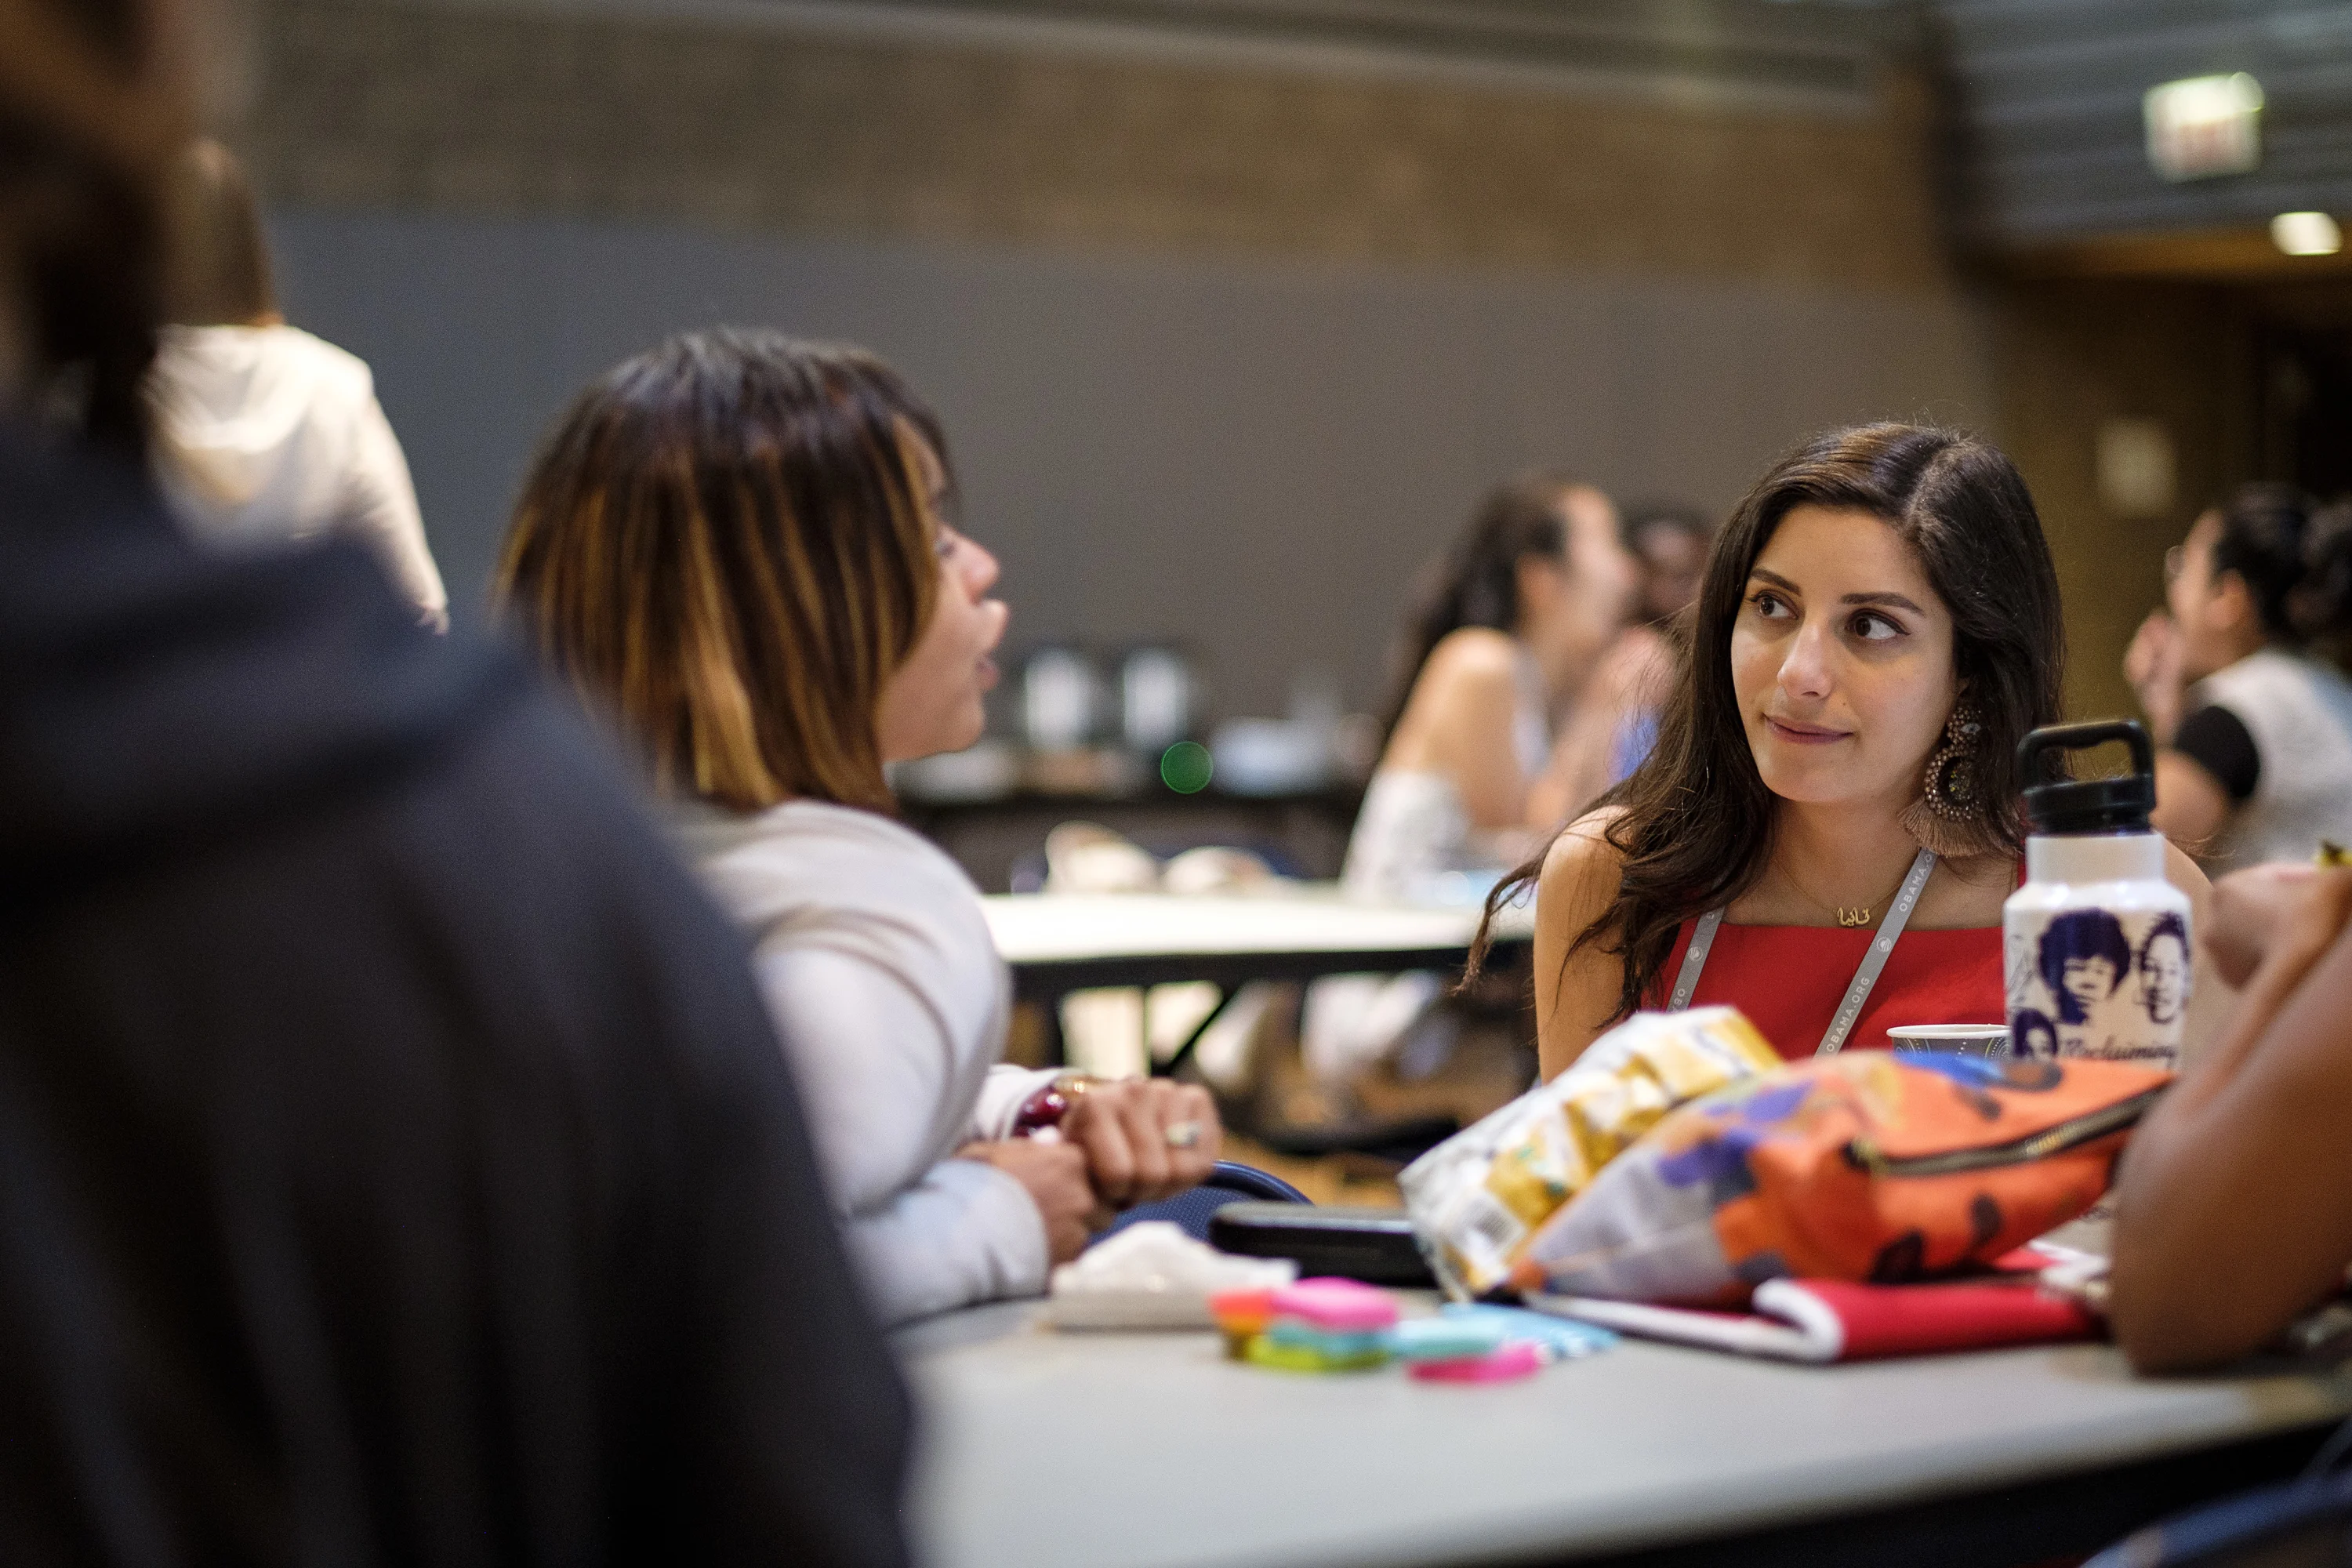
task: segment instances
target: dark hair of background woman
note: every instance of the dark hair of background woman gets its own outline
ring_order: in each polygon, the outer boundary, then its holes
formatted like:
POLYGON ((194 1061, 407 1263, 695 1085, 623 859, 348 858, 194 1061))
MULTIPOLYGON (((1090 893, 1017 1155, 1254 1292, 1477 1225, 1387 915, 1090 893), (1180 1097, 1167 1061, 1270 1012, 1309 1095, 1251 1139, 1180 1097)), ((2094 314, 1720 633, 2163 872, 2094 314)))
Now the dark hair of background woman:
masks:
MULTIPOLYGON (((1774 465, 1743 500, 1717 539, 1654 752, 1635 773, 1595 804, 1623 809, 1606 835, 1624 862, 1617 899, 1570 949, 1597 944, 1625 961, 1620 1015, 1636 1009, 1659 974, 1683 921, 1738 899, 1760 878, 1771 852, 1776 801, 1756 768, 1730 670, 1730 642, 1752 567, 1785 515, 1800 504, 1864 510, 1886 521, 1915 552, 1954 620, 1957 674, 1984 717, 1974 777, 1990 810, 1976 836, 1985 852, 2018 853, 2024 837, 2015 747, 2028 731, 2061 717, 2063 634, 2057 582, 2035 508, 2021 475, 1997 448, 1958 431, 1884 423, 1831 433, 1810 440, 1774 465)), ((1496 912, 1540 876, 1541 852, 1494 889, 1478 939, 1481 955, 1496 912)))
POLYGON ((2264 482, 2242 486, 2218 510, 2221 526, 2212 552, 2213 574, 2235 573, 2248 587, 2265 638, 2298 647, 2315 643, 2340 660, 2352 636, 2352 507, 2344 502, 2320 509, 2309 495, 2290 484, 2264 482))
POLYGON ((12 42, 11 75, 38 82, 37 93, 19 80, 0 104, 0 212, 9 213, 7 237, 26 303, 33 403, 47 416, 107 445, 141 450, 149 426, 142 387, 154 351, 163 251, 152 163, 181 108, 137 79, 153 65, 141 56, 151 46, 137 6, 127 0, 52 0, 35 6, 12 42))
POLYGON ((1394 731, 1423 664, 1441 639, 1465 626, 1485 626, 1510 633, 1517 620, 1517 565, 1529 555, 1566 563, 1568 536, 1561 509, 1563 496, 1580 482, 1558 470, 1530 470, 1490 491, 1442 559, 1424 574, 1401 638, 1391 696, 1384 713, 1383 738, 1394 731))
POLYGON ((255 192, 240 163, 219 142, 207 139, 190 144, 169 166, 164 185, 164 209, 173 247, 163 296, 165 320, 188 326, 249 325, 278 311, 271 263, 255 192))

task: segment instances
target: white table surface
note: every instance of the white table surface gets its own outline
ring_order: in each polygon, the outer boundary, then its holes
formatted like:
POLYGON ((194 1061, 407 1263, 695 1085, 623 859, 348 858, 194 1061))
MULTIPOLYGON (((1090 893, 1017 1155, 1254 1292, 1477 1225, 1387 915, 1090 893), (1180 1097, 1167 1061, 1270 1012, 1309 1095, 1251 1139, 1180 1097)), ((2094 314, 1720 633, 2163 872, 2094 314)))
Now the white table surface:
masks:
MULTIPOLYGON (((1165 955, 1199 956, 1238 954, 1402 952, 1469 946, 1481 916, 1477 906, 1415 906, 1361 903, 1343 899, 1328 885, 1311 885, 1297 892, 1254 897, 1139 894, 1013 894, 983 896, 983 910, 1000 953, 1012 964, 1165 955)), ((1505 934, 1524 937, 1533 929, 1531 907, 1506 910, 1497 925, 1505 934)))
POLYGON ((900 1336, 923 1419, 912 1519, 923 1561, 934 1568, 1391 1568, 1529 1552, 1624 1550, 1958 1494, 2284 1432, 2352 1413, 2352 1375, 2137 1380, 2110 1348, 2081 1344, 1812 1369, 1630 1342, 1596 1358, 1549 1367, 1524 1383, 1489 1387, 1419 1385, 1397 1372, 1306 1377, 1226 1363, 1213 1333, 1063 1335, 1039 1323, 1035 1303, 1001 1303, 919 1324, 900 1336))

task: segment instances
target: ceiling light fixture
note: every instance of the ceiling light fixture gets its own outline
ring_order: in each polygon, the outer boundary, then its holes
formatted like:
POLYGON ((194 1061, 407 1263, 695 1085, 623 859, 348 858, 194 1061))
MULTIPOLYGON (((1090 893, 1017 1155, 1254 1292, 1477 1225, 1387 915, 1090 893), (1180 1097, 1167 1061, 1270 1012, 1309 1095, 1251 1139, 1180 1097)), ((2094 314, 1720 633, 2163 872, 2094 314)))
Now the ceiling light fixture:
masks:
POLYGON ((2261 119, 2266 98, 2257 79, 2242 72, 2176 80, 2149 89, 2142 97, 2147 158, 2158 176, 2174 183, 2252 173, 2262 165, 2261 119))
POLYGON ((2293 257, 2331 256, 2342 249, 2342 232, 2336 220, 2326 212, 2300 211, 2279 214, 2270 222, 2271 237, 2279 251, 2293 257))

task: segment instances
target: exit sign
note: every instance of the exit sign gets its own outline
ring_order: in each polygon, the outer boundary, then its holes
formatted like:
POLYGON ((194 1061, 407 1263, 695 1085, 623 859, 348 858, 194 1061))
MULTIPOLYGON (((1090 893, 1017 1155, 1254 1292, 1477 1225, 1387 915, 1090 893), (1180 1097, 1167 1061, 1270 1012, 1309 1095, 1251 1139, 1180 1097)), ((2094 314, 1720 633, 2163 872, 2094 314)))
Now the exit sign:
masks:
POLYGON ((2167 181, 2178 182, 2252 172, 2261 163, 2260 119, 2264 101, 2262 89, 2253 77, 2243 72, 2180 79, 2147 89, 2143 100, 2147 153, 2151 167, 2167 181))

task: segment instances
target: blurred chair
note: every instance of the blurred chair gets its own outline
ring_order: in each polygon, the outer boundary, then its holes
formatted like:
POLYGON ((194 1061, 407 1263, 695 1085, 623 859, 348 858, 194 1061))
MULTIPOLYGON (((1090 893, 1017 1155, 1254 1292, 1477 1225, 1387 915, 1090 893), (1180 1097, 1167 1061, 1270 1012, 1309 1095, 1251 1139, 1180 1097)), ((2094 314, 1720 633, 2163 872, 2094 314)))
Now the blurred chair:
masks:
POLYGON ((1281 1179, 1254 1167, 1223 1160, 1216 1162, 1208 1178, 1201 1185, 1166 1200, 1129 1209, 1095 1239, 1097 1243, 1137 1222, 1161 1219, 1176 1224, 1192 1238, 1206 1242, 1212 1215, 1228 1204, 1248 1200, 1310 1204, 1305 1194, 1281 1179))
POLYGON ((2337 1568, 2352 1560, 2352 1471, 2313 1475, 2242 1492, 2185 1512, 2140 1530, 2089 1559, 2083 1568, 2337 1568))

